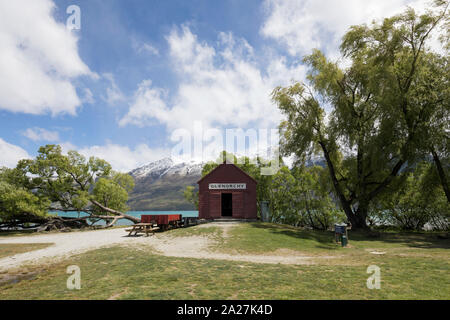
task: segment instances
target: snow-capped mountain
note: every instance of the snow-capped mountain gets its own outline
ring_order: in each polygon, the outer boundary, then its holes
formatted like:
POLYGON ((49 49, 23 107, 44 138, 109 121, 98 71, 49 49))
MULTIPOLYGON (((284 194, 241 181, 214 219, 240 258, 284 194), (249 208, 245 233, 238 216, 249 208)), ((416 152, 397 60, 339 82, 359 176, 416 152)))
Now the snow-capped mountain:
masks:
POLYGON ((165 158, 148 164, 133 170, 129 173, 136 179, 143 179, 149 177, 156 179, 161 178, 165 176, 175 175, 182 176, 197 176, 201 175, 202 168, 202 164, 198 162, 192 161, 188 163, 176 163, 170 158, 165 158))
POLYGON ((128 173, 135 178, 135 188, 130 194, 128 204, 132 210, 138 211, 153 210, 195 210, 194 206, 186 201, 183 196, 183 192, 187 186, 197 186, 197 181, 201 178, 202 164, 194 161, 182 163, 178 163, 169 158, 166 158, 150 163, 135 169, 128 173))

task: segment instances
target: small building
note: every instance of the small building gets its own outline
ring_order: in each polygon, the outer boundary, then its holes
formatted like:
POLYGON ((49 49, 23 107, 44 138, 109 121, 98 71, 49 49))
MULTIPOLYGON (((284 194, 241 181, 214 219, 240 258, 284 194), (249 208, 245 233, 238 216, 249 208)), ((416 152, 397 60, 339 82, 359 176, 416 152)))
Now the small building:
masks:
POLYGON ((220 165, 207 175, 197 182, 199 185, 199 219, 213 219, 228 218, 252 220, 257 220, 257 214, 256 189, 257 182, 241 169, 233 164, 224 164, 220 165))

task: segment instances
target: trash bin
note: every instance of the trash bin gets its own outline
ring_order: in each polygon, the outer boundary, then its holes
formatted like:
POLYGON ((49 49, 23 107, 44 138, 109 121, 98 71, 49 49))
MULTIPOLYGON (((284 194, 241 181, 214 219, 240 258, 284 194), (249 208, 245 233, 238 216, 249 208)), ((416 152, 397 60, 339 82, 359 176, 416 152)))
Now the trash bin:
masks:
POLYGON ((345 247, 346 247, 348 243, 347 228, 347 224, 343 223, 341 224, 335 224, 335 241, 337 242, 341 242, 342 246, 345 247))
POLYGON ((260 205, 261 211, 261 221, 264 222, 269 222, 270 211, 269 210, 269 201, 261 201, 260 205))
POLYGON ((348 242, 347 236, 344 234, 343 236, 342 234, 341 241, 342 247, 346 247, 348 242))

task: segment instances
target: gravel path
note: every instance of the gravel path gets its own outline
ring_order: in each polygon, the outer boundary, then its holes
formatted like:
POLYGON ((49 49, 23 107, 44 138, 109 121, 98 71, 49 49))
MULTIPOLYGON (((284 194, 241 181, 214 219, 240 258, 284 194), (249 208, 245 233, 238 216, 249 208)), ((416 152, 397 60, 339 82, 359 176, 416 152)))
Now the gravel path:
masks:
POLYGON ((309 265, 315 263, 311 260, 317 258, 315 257, 304 256, 297 253, 293 255, 292 254, 286 255, 281 252, 276 252, 279 254, 265 255, 246 255, 222 253, 214 251, 209 248, 211 244, 211 240, 205 237, 194 236, 192 237, 181 237, 173 239, 162 240, 152 245, 160 254, 173 257, 194 258, 205 259, 226 260, 248 262, 258 263, 279 264, 309 265))
POLYGON ((124 237, 126 234, 123 229, 111 229, 107 230, 88 231, 80 232, 57 233, 38 235, 0 238, 0 244, 50 243, 55 243, 48 247, 7 257, 0 259, 0 270, 10 269, 25 264, 29 264, 50 262, 56 259, 64 259, 72 255, 107 246, 134 241, 137 239, 124 237))
MULTIPOLYGON (((238 255, 222 253, 211 250, 210 247, 214 240, 210 238, 197 236, 185 237, 173 237, 163 233, 158 233, 154 236, 144 237, 127 237, 123 228, 115 229, 92 231, 61 233, 27 236, 0 238, 0 244, 25 243, 55 243, 48 247, 7 257, 0 259, 0 272, 27 264, 36 264, 49 263, 64 259, 76 254, 82 253, 91 250, 114 245, 127 245, 137 248, 150 246, 164 256, 206 259, 241 261, 258 263, 281 264, 313 264, 316 257, 304 256, 297 252, 290 252, 282 251, 269 255, 238 255)), ((218 226, 223 228, 223 236, 228 238, 228 231, 238 224, 234 222, 229 223, 213 223, 198 226, 194 228, 218 226)), ((319 257, 328 259, 334 257, 319 257)))

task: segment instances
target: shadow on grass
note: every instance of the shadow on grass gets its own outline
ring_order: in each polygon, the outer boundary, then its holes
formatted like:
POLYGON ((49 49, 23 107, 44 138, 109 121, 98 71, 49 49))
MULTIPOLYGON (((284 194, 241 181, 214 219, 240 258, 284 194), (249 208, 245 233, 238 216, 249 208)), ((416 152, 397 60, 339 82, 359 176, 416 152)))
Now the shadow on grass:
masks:
POLYGON ((429 249, 450 249, 450 239, 443 233, 436 233, 432 232, 428 233, 424 232, 375 232, 377 233, 356 231, 352 233, 353 235, 353 239, 359 241, 376 241, 394 244, 404 245, 412 248, 429 249))
POLYGON ((290 226, 284 225, 271 224, 255 223, 251 223, 252 227, 259 229, 263 229, 275 234, 282 235, 304 240, 309 240, 314 241, 320 243, 320 245, 315 245, 315 247, 326 249, 335 249, 336 245, 334 242, 334 233, 327 231, 315 231, 305 230, 298 228, 290 226))
MULTIPOLYGON (((393 244, 403 245, 414 248, 429 249, 450 249, 450 240, 448 237, 448 233, 420 232, 379 232, 355 231, 349 230, 348 232, 350 241, 364 241, 383 242, 393 244)), ((305 240, 312 240, 320 243, 322 245, 316 246, 325 249, 336 248, 334 241, 334 232, 330 231, 320 231, 306 230, 292 226, 262 223, 251 223, 254 228, 269 230, 271 233, 283 235, 305 240)))

